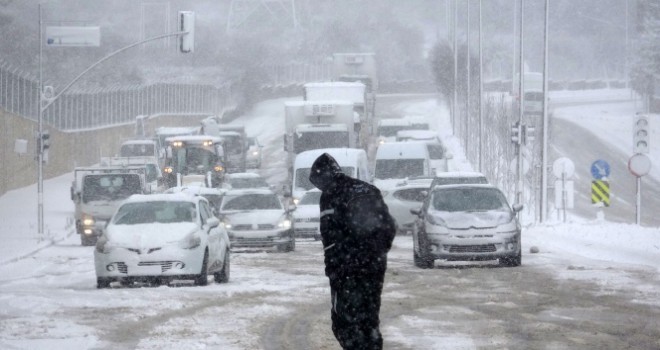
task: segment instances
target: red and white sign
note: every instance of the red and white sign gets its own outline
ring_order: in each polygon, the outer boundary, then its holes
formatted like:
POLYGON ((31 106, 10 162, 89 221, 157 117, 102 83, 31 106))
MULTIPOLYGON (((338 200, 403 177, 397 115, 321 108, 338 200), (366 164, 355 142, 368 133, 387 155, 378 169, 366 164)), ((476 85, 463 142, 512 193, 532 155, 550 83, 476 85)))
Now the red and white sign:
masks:
POLYGON ((639 153, 634 155, 629 159, 628 166, 630 172, 637 177, 641 177, 646 175, 650 172, 652 164, 650 158, 645 154, 639 153))

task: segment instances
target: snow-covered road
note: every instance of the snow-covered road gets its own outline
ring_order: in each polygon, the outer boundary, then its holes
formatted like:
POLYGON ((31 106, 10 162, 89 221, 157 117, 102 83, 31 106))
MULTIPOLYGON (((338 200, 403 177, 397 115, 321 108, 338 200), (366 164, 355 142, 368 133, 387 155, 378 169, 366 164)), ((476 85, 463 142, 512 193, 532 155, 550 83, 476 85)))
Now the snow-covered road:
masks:
MULTIPOLYGON (((168 287, 96 289, 92 247, 83 247, 69 225, 73 207, 67 193, 71 174, 45 181, 46 241, 37 242, 34 213, 36 190, 34 186, 12 191, 0 197, 3 245, 0 263, 0 349, 339 349, 330 329, 329 310, 329 289, 323 271, 322 249, 318 241, 298 241, 296 252, 234 251, 230 283, 196 287, 183 283, 168 287)), ((386 349, 471 349, 494 348, 521 349, 660 349, 660 249, 658 229, 575 218, 568 224, 553 222, 523 229, 523 267, 501 268, 492 263, 450 265, 438 262, 435 269, 421 270, 412 265, 412 243, 409 236, 398 236, 389 255, 389 267, 384 288, 381 321, 386 349), (530 247, 537 247, 540 253, 530 254, 530 247)), ((281 155, 282 99, 261 103, 245 121, 250 133, 258 133, 266 154, 261 172, 273 183, 283 182, 285 174, 281 155)), ((448 125, 446 109, 431 96, 393 96, 389 109, 393 113, 419 113, 434 117, 440 127, 448 125)), ((441 134, 454 150, 456 168, 470 167, 461 156, 460 143, 449 135, 450 128, 441 134)))

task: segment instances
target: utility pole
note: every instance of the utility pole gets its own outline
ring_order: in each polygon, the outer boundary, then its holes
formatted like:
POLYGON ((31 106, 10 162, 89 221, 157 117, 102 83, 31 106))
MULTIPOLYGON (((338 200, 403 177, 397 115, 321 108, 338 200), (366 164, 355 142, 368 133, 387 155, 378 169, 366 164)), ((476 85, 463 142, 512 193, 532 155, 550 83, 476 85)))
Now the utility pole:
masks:
POLYGON ((456 117, 458 109, 458 94, 457 96, 458 84, 457 80, 458 78, 458 53, 457 36, 458 6, 457 1, 459 0, 454 0, 454 5, 453 28, 453 40, 454 62, 454 81, 452 115, 452 123, 453 135, 456 135, 456 125, 458 121, 456 117))
MULTIPOLYGON (((520 87, 518 95, 519 99, 519 125, 523 126, 524 100, 524 4, 524 0, 520 0, 520 17, 519 28, 520 32, 519 41, 520 50, 519 55, 519 78, 520 80, 519 85, 520 87)), ((518 147, 517 161, 516 198, 516 203, 523 203, 523 160, 523 155, 521 151, 522 146, 518 147)))
POLYGON ((483 62, 482 43, 483 39, 482 30, 482 0, 479 0, 479 44, 478 48, 479 54, 479 104, 478 115, 479 119, 478 124, 479 145, 478 156, 478 166, 479 172, 483 172, 483 157, 484 159, 483 150, 483 62))
POLYGON ((471 76, 470 47, 471 42, 470 29, 470 0, 466 0, 467 12, 467 18, 466 22, 467 28, 467 47, 466 51, 467 63, 467 70, 466 74, 467 78, 466 106, 465 128, 464 132, 465 154, 467 159, 469 159, 469 127, 470 115, 471 111, 470 109, 471 105, 470 103, 471 87, 470 80, 471 76))
POLYGON ((543 91, 544 100, 543 105, 543 125, 542 148, 542 163, 541 186, 540 222, 546 221, 547 211, 548 181, 548 137, 549 133, 548 126, 548 91, 548 71, 549 73, 548 58, 549 53, 548 50, 549 22, 549 0, 545 0, 545 16, 544 39, 544 67, 543 80, 544 84, 543 91))

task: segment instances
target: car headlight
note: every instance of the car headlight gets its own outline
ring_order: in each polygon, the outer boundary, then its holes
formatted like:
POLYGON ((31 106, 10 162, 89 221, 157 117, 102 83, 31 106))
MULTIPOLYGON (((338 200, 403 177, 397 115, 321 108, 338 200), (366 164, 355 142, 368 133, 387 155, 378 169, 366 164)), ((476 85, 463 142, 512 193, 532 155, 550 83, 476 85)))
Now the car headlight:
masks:
POLYGON ((252 154, 254 156, 258 156, 259 155, 259 151, 253 151, 252 154))
POLYGON ((184 249, 193 249, 199 247, 201 244, 201 238, 194 232, 187 236, 182 240, 179 243, 180 247, 184 249))
POLYGON ((83 214, 83 217, 82 222, 83 226, 88 226, 86 227, 94 226, 95 222, 95 220, 93 216, 87 214, 83 214))
POLYGON ((293 198, 293 203, 297 206, 300 201, 300 199, 298 198, 293 198))
POLYGON ((222 224, 226 230, 230 230, 232 228, 232 224, 231 223, 228 219, 224 219, 222 222, 222 224))
POLYGON ((291 227, 291 220, 288 219, 288 218, 284 218, 280 220, 278 224, 278 228, 283 229, 290 229, 291 227))

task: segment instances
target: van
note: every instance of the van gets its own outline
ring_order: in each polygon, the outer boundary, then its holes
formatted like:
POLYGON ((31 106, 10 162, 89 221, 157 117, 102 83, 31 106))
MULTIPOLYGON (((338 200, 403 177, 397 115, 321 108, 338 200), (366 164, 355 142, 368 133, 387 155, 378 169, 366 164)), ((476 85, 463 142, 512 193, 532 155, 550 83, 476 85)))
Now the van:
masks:
POLYGON ((374 184, 380 189, 384 191, 395 186, 401 180, 411 177, 428 176, 433 175, 429 153, 426 142, 393 142, 379 145, 376 153, 374 175, 374 184))
POLYGON ((306 151, 299 153, 295 158, 293 170, 291 193, 293 200, 296 204, 305 192, 316 187, 309 181, 309 177, 313 163, 322 153, 327 153, 335 159, 345 174, 363 181, 370 182, 371 180, 366 152, 362 149, 342 148, 327 148, 306 151))

